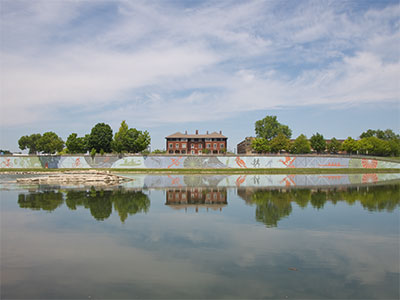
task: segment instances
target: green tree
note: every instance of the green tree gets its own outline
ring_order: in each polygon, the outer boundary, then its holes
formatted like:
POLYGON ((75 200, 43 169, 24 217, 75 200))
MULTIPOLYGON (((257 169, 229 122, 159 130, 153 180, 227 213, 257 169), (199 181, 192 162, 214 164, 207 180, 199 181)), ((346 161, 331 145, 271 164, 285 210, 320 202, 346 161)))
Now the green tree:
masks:
MULTIPOLYGON (((154 154, 164 154, 167 152, 164 150, 156 149, 151 152, 154 154)), ((205 149, 204 148, 203 153, 206 153, 206 151, 204 151, 209 149, 205 149)))
POLYGON ((329 153, 333 153, 335 154, 339 152, 341 148, 341 144, 336 138, 332 138, 330 142, 330 143, 327 144, 327 149, 329 153))
POLYGON ((391 149, 389 141, 377 138, 376 136, 370 136, 372 137, 363 138, 357 142, 357 146, 360 153, 363 154, 367 154, 381 156, 385 156, 390 155, 391 151, 391 149))
POLYGON ((130 128, 128 132, 128 152, 133 153, 138 153, 143 151, 147 149, 150 144, 151 140, 149 133, 147 131, 143 131, 143 132, 134 128, 130 128))
POLYGON ((258 138, 263 138, 269 141, 273 139, 275 137, 280 133, 284 134, 286 137, 290 139, 292 132, 290 128, 286 125, 279 123, 276 116, 266 116, 264 119, 256 121, 255 126, 255 131, 257 135, 258 138))
POLYGON ((267 140, 263 138, 255 138, 252 142, 251 147, 258 153, 265 153, 270 152, 271 149, 267 140))
POLYGON ((96 149, 92 148, 90 152, 90 157, 91 155, 92 161, 95 157, 97 152, 96 153, 96 149))
POLYGON ((393 156, 399 156, 400 154, 400 139, 393 139, 388 141, 390 149, 390 155, 393 156))
POLYGON ((37 142, 38 151, 40 151, 44 153, 53 154, 57 152, 59 152, 63 150, 64 144, 63 140, 55 133, 53 132, 45 132, 37 142))
POLYGON ((87 148, 87 143, 85 137, 77 137, 77 134, 75 133, 71 133, 67 139, 66 143, 67 151, 72 154, 75 153, 86 153, 88 149, 87 148))
POLYGON ((100 152, 102 148, 105 152, 110 153, 111 151, 111 143, 113 139, 113 135, 111 127, 107 124, 103 123, 97 123, 92 129, 90 134, 88 138, 88 149, 95 149, 97 153, 101 153, 100 152))
POLYGON ((354 153, 358 150, 357 141, 350 137, 348 137, 342 144, 341 148, 344 152, 345 151, 350 154, 354 153))
POLYGON ((31 134, 30 136, 26 135, 21 137, 18 142, 19 146, 20 149, 22 150, 29 149, 29 154, 35 154, 38 150, 37 141, 41 138, 41 134, 31 134))
POLYGON ((296 138, 291 147, 291 153, 297 154, 301 154, 310 153, 311 151, 311 147, 310 143, 305 135, 302 134, 296 138))
POLYGON ((129 129, 127 124, 125 120, 122 122, 118 132, 115 133, 114 138, 112 142, 112 148, 115 152, 120 153, 125 152, 123 151, 128 151, 127 138, 128 140, 128 133, 129 129))
POLYGON ((376 137, 380 139, 385 140, 400 139, 400 137, 399 135, 394 133, 392 129, 387 129, 384 131, 379 129, 377 130, 368 129, 365 133, 364 131, 360 136, 360 139, 372 137, 376 137))
POLYGON ((134 153, 138 153, 143 151, 148 148, 151 141, 150 134, 146 131, 143 132, 134 128, 129 128, 126 122, 122 121, 119 131, 115 135, 113 140, 112 145, 113 150, 119 153, 126 152, 134 153))
POLYGON ((277 136, 272 139, 270 143, 271 148, 271 152, 276 153, 277 153, 283 150, 288 151, 289 151, 290 147, 290 141, 288 137, 282 133, 280 131, 277 136))
POLYGON ((310 139, 311 148, 318 152, 316 153, 321 153, 325 151, 326 147, 326 142, 322 134, 318 133, 315 133, 310 139))

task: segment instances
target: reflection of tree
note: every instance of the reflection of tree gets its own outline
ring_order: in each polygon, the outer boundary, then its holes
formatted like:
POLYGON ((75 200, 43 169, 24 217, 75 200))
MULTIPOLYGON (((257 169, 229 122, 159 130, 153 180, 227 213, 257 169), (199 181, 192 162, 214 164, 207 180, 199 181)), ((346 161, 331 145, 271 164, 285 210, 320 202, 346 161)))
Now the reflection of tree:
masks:
POLYGON ((256 205, 256 220, 264 223, 269 227, 277 226, 278 221, 285 217, 290 215, 292 210, 291 201, 304 208, 310 203, 315 208, 322 209, 328 200, 333 204, 344 201, 351 206, 358 202, 366 209, 370 211, 385 211, 392 212, 396 207, 400 206, 400 184, 391 184, 393 185, 375 186, 349 187, 348 188, 319 190, 303 189, 265 190, 249 188, 243 188, 238 191, 238 195, 244 199, 248 203, 256 205))
POLYGON ((18 203, 21 208, 28 208, 34 210, 40 210, 53 211, 63 203, 63 195, 61 192, 49 191, 44 192, 27 194, 18 194, 18 203))
POLYGON ((313 207, 318 209, 323 208, 327 200, 327 193, 324 191, 319 191, 319 190, 311 194, 311 199, 310 201, 313 207))
POLYGON ((252 202, 257 205, 256 210, 256 220, 263 223, 269 227, 276 227, 278 221, 284 217, 289 216, 292 210, 290 194, 288 193, 283 193, 277 190, 271 190, 269 191, 258 191, 253 194, 252 198, 252 202))
POLYGON ((363 188, 360 194, 360 201, 362 206, 370 211, 381 211, 385 210, 391 212, 398 206, 400 205, 400 184, 398 185, 382 186, 378 186, 371 188, 363 188))
POLYGON ((89 191, 67 191, 66 204, 71 209, 76 209, 77 206, 82 206, 89 209, 93 217, 98 220, 102 220, 106 219, 111 215, 113 205, 114 203, 114 208, 118 213, 122 222, 126 220, 127 216, 135 214, 139 212, 147 212, 150 206, 150 201, 146 195, 140 191, 133 191, 115 190, 111 191, 97 190, 93 188, 89 191))
POLYGON ((140 191, 127 192, 117 191, 113 196, 114 208, 118 213, 122 222, 124 222, 128 215, 133 215, 139 212, 148 212, 150 205, 150 201, 147 195, 146 195, 140 191))
POLYGON ((301 208, 305 208, 308 204, 310 200, 311 194, 311 190, 309 189, 295 189, 291 190, 291 191, 293 198, 293 199, 301 208))
MULTIPOLYGON (((87 191, 71 190, 66 192, 65 202, 68 208, 72 210, 76 210, 80 206, 90 210, 93 217, 97 220, 105 220, 111 215, 113 206, 118 213, 122 222, 124 222, 128 215, 132 215, 141 212, 147 212, 150 206, 150 201, 147 195, 146 195, 140 191, 133 191, 115 190, 107 191, 93 189, 87 191)), ((36 210, 42 209, 45 210, 52 211, 64 203, 64 201, 62 192, 49 191, 49 192, 34 193, 25 195, 21 193, 18 197, 18 202, 21 208, 28 208, 36 210)))

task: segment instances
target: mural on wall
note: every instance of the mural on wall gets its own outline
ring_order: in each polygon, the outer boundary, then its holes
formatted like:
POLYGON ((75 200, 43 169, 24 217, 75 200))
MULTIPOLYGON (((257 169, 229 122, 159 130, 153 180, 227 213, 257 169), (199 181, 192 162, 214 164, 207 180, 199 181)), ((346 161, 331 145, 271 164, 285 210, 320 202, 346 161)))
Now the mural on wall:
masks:
POLYGON ((374 159, 320 156, 166 156, 138 156, 121 157, 115 156, 97 156, 93 159, 89 156, 0 156, 0 168, 130 168, 177 169, 184 168, 188 169, 205 168, 209 169, 218 168, 233 168, 237 169, 258 168, 361 168, 365 169, 386 168, 400 168, 400 163, 386 161, 374 159))

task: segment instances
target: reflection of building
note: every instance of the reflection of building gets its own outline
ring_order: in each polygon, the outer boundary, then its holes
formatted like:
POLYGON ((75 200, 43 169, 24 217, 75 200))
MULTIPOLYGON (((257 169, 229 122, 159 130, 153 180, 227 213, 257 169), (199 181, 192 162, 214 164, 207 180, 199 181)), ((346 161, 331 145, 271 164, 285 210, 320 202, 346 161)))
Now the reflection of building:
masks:
POLYGON ((223 207, 227 205, 227 193, 225 188, 208 188, 195 187, 191 188, 169 189, 166 194, 166 205, 176 209, 180 209, 183 208, 187 211, 187 208, 195 208, 196 212, 198 212, 199 208, 203 207, 207 209, 210 208, 214 210, 222 210, 222 206, 223 207))
POLYGON ((227 137, 222 134, 221 130, 220 133, 214 132, 210 134, 208 132, 205 134, 199 134, 197 129, 195 134, 187 134, 187 131, 183 134, 179 132, 173 134, 166 137, 166 145, 168 154, 204 154, 208 153, 213 154, 225 153, 227 148, 227 137))
POLYGON ((253 137, 246 137, 243 141, 238 144, 237 145, 237 154, 251 154, 256 153, 252 148, 251 146, 252 142, 255 138, 253 137))

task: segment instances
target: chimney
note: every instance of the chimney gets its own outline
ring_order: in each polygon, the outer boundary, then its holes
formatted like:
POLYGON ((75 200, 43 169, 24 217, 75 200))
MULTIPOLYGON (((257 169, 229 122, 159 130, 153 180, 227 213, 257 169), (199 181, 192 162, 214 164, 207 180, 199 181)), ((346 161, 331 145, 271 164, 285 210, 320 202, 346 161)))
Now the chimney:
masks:
POLYGON ((209 133, 207 130, 206 134, 208 135, 209 133))
POLYGON ((222 135, 222 130, 220 130, 220 134, 222 135))
POLYGON ((198 130, 196 130, 196 135, 198 135, 198 130))
POLYGON ((187 130, 185 130, 185 135, 187 135, 187 130))

